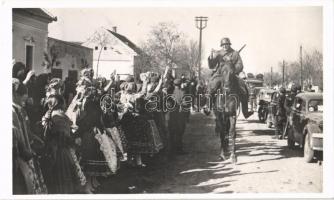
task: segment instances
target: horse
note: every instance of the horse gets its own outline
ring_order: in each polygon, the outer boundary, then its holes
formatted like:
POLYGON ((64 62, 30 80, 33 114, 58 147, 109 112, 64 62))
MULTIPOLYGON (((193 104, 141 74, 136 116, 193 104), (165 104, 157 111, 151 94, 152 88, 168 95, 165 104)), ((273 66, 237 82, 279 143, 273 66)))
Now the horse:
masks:
POLYGON ((236 148, 236 128, 237 112, 240 104, 239 97, 238 80, 234 72, 234 66, 232 62, 228 61, 221 63, 218 55, 215 60, 209 60, 209 67, 211 68, 216 67, 215 73, 212 76, 209 82, 209 89, 208 91, 211 98, 212 98, 214 113, 216 117, 216 126, 215 131, 220 137, 221 145, 219 158, 222 160, 227 160, 228 151, 229 143, 229 135, 231 138, 231 152, 230 157, 233 164, 237 163, 236 148))

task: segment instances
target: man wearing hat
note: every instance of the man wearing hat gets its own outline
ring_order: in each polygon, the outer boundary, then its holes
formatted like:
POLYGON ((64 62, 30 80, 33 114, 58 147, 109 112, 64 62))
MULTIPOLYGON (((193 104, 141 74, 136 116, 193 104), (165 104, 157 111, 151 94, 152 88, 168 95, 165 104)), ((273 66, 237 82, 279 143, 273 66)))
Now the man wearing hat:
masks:
MULTIPOLYGON (((211 83, 210 85, 218 86, 220 84, 216 84, 221 80, 219 80, 220 76, 218 76, 219 70, 220 72, 219 68, 223 66, 224 64, 228 62, 232 64, 234 68, 234 72, 238 79, 239 87, 239 95, 240 101, 242 105, 242 111, 245 118, 247 118, 253 114, 253 111, 249 112, 248 109, 248 90, 246 85, 243 79, 238 76, 243 73, 243 65, 242 60, 239 54, 239 52, 231 48, 231 43, 229 38, 222 38, 220 44, 222 48, 222 49, 217 51, 213 50, 212 50, 211 54, 208 59, 209 67, 209 68, 213 70, 212 76, 210 81, 211 83)), ((211 90, 210 94, 215 91, 219 88, 212 88, 208 90, 210 91, 211 90)))
POLYGON ((279 94, 277 106, 276 119, 276 121, 275 128, 276 126, 275 135, 277 138, 278 139, 282 139, 283 137, 284 126, 286 122, 286 110, 284 106, 285 101, 286 97, 286 89, 283 87, 282 86, 279 90, 279 94))
MULTIPOLYGON (((284 106, 286 113, 286 118, 288 118, 290 114, 294 100, 297 94, 301 92, 301 86, 298 84, 293 84, 291 87, 291 91, 289 95, 285 98, 284 106)), ((286 123, 283 134, 283 137, 287 136, 287 128, 288 124, 286 123)))

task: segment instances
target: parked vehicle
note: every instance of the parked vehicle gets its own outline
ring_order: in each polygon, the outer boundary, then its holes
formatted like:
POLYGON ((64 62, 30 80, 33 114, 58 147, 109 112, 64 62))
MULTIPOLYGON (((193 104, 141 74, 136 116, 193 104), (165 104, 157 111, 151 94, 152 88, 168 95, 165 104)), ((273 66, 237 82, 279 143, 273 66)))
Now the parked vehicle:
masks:
POLYGON ((269 105, 271 101, 271 95, 276 91, 272 89, 268 89, 264 88, 262 90, 261 88, 258 94, 258 117, 260 122, 266 122, 268 114, 269 109, 269 105))
POLYGON ((316 156, 315 152, 323 152, 323 97, 322 93, 299 93, 295 98, 291 111, 290 115, 288 117, 288 124, 287 128, 288 138, 287 143, 290 148, 295 146, 295 143, 297 143, 304 148, 304 157, 306 162, 311 162, 314 158, 316 156))

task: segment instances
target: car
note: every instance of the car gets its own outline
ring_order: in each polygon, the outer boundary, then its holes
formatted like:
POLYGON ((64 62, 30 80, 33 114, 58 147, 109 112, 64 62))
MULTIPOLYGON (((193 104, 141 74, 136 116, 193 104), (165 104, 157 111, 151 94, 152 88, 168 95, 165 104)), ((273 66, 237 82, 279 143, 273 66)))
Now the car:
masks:
POLYGON ((266 88, 263 88, 259 90, 258 97, 258 117, 260 122, 266 122, 268 114, 269 106, 271 99, 272 94, 276 91, 275 90, 266 88))
POLYGON ((316 156, 315 152, 323 152, 323 94, 321 93, 307 92, 305 93, 299 93, 295 98, 292 107, 291 111, 288 117, 287 134, 288 134, 287 145, 291 148, 295 146, 295 143, 297 143, 304 148, 304 158, 306 162, 311 162, 314 158, 316 156))

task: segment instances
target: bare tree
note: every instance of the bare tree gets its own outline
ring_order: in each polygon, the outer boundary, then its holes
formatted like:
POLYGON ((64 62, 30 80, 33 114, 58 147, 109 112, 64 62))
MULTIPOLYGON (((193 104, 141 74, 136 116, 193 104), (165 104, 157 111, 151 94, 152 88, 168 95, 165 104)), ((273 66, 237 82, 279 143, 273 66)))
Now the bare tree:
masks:
POLYGON ((322 53, 317 50, 315 50, 310 53, 306 52, 305 51, 305 55, 303 59, 303 76, 306 84, 311 85, 317 85, 321 87, 322 89, 323 81, 323 58, 322 53))
POLYGON ((98 68, 101 54, 103 49, 108 45, 112 43, 112 38, 111 38, 109 33, 107 32, 109 31, 102 27, 101 28, 95 31, 94 33, 87 41, 94 44, 98 47, 99 51, 98 56, 96 68, 96 78, 98 75, 98 68))
POLYGON ((182 40, 183 34, 179 32, 176 25, 170 22, 162 22, 154 26, 153 26, 149 34, 149 39, 141 45, 143 50, 147 55, 147 58, 149 58, 151 67, 157 68, 161 71, 167 66, 172 66, 177 64, 177 58, 178 50, 182 44, 182 40))
MULTIPOLYGON (((189 42, 185 41, 179 50, 178 57, 177 55, 178 62, 180 67, 184 69, 184 71, 188 71, 188 72, 192 78, 193 77, 198 73, 199 57, 199 50, 197 41, 191 40, 189 42)), ((202 54, 200 55, 203 55, 203 51, 202 54)))
POLYGON ((265 72, 263 77, 264 79, 264 84, 268 86, 272 85, 271 86, 273 87, 277 85, 280 85, 281 83, 281 74, 278 72, 273 72, 272 74, 269 72, 265 72), (272 81, 271 79, 272 76, 272 81))
POLYGON ((177 26, 173 23, 167 22, 161 22, 154 26, 153 25, 149 35, 149 39, 141 44, 141 48, 146 55, 143 61, 143 69, 149 69, 152 71, 163 71, 166 66, 172 67, 176 67, 179 74, 189 74, 190 77, 194 77, 198 70, 199 61, 198 57, 199 53, 198 44, 195 40, 187 40, 185 34, 179 31, 177 26))
MULTIPOLYGON (((301 73, 301 68, 300 63, 301 62, 297 61, 286 62, 286 72, 285 77, 286 83, 296 83, 294 84, 300 83, 301 75, 302 72, 303 80, 303 84, 306 85, 316 85, 320 87, 322 90, 323 82, 323 57, 321 52, 317 50, 314 50, 310 53, 306 51, 305 50, 303 57, 303 68, 301 73)), ((283 64, 279 63, 279 67, 283 64)), ((280 77, 282 77, 282 74, 280 74, 280 77)))

